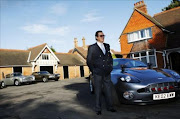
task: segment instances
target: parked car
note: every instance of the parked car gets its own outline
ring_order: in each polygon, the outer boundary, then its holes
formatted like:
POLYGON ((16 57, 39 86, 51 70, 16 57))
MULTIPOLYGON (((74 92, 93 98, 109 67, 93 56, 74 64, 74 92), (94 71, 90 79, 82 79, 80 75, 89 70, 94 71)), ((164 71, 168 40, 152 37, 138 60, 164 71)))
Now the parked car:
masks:
POLYGON ((0 87, 1 89, 5 87, 6 86, 4 80, 0 80, 0 87))
POLYGON ((37 81, 41 81, 46 82, 49 80, 53 80, 58 81, 59 77, 60 79, 60 74, 51 74, 47 71, 42 71, 38 72, 34 72, 31 74, 35 76, 35 80, 37 81))
POLYGON ((21 74, 23 73, 18 72, 14 72, 16 73, 7 74, 4 79, 5 84, 8 85, 13 85, 18 86, 22 84, 23 83, 31 83, 35 82, 35 77, 31 75, 32 76, 25 76, 21 74))
MULTIPOLYGON (((138 60, 118 58, 113 60, 113 70, 111 73, 111 78, 113 86, 114 91, 113 89, 112 95, 113 93, 113 99, 117 98, 116 102, 114 103, 118 104, 119 102, 124 103, 133 104, 137 103, 142 104, 161 102, 165 100, 175 99, 177 97, 180 85, 180 75, 174 71, 169 69, 157 69, 159 68, 153 69, 149 67, 149 66, 138 60)), ((94 80, 92 74, 90 76, 90 90, 92 94, 94 91, 94 80)))

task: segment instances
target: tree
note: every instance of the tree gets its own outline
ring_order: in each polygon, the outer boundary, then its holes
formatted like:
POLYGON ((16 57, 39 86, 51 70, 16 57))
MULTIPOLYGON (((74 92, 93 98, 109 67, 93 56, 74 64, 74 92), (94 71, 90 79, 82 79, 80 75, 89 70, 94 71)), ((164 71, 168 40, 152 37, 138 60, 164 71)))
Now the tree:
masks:
POLYGON ((177 7, 180 6, 180 1, 178 0, 172 0, 170 4, 166 7, 165 7, 161 10, 164 11, 177 7))
POLYGON ((51 45, 50 49, 54 52, 56 52, 56 51, 51 45))

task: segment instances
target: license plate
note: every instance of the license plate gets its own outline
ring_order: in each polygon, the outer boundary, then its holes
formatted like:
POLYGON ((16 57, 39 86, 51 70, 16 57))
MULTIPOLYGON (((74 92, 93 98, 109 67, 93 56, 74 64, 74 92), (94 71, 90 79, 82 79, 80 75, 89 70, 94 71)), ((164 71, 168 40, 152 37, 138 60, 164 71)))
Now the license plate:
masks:
POLYGON ((169 93, 165 93, 157 94, 153 94, 153 100, 158 100, 165 99, 174 98, 175 96, 175 92, 171 92, 169 93))

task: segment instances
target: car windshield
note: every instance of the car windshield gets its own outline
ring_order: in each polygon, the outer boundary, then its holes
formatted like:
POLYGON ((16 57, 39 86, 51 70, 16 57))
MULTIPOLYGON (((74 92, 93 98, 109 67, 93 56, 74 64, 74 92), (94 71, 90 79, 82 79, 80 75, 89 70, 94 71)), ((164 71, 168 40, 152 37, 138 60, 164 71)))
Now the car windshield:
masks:
POLYGON ((117 69, 121 68, 121 65, 125 65, 126 68, 130 68, 141 67, 147 67, 147 65, 140 61, 131 59, 117 59, 113 60, 113 69, 117 69))
POLYGON ((22 76, 22 74, 20 73, 14 73, 13 76, 22 76))
POLYGON ((40 74, 51 74, 47 71, 41 71, 40 74))

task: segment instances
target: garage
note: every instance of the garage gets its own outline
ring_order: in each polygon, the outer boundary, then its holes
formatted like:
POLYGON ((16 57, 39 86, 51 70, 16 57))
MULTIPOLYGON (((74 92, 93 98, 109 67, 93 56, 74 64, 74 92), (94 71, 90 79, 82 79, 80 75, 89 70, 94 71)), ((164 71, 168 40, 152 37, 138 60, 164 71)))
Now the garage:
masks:
POLYGON ((40 71, 47 71, 52 74, 53 74, 53 66, 40 66, 40 71))

